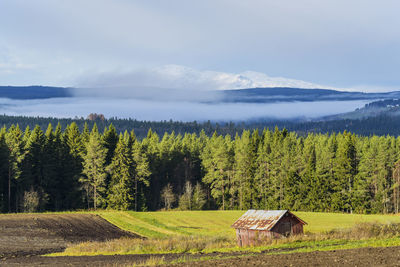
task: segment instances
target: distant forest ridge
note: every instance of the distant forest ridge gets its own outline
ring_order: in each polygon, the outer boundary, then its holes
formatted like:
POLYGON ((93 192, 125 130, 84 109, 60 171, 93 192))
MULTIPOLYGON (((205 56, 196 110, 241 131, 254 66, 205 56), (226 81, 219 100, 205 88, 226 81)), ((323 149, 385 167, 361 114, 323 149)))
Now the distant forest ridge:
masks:
MULTIPOLYGON (((316 101, 339 101, 362 100, 393 99, 400 98, 400 91, 376 93, 353 92, 332 90, 328 89, 309 89, 285 87, 275 87, 271 88, 256 88, 210 91, 210 93, 217 93, 218 97, 212 102, 259 103, 267 103, 295 101, 301 101, 305 102, 316 101)), ((0 86, 0 98, 21 99, 40 99, 66 97, 70 97, 74 96, 76 92, 80 91, 85 92, 84 88, 40 86, 0 86)), ((155 89, 154 93, 159 92, 155 89)))
POLYGON ((353 92, 345 91, 340 91, 328 89, 317 89, 319 88, 311 89, 296 88, 284 87, 276 87, 274 88, 254 88, 235 90, 224 90, 223 102, 234 102, 257 103, 268 103, 290 101, 310 102, 315 101, 340 101, 363 100, 369 100, 374 101, 378 99, 391 99, 400 97, 400 91, 376 93, 353 92))
POLYGON ((90 119, 79 118, 69 119, 17 116, 0 115, 0 126, 5 126, 8 128, 12 125, 18 124, 21 129, 25 129, 28 125, 31 129, 38 125, 41 129, 45 130, 50 122, 54 126, 60 123, 62 130, 74 121, 81 131, 86 123, 91 130, 95 122, 100 130, 100 131, 112 124, 118 133, 134 130, 137 138, 142 139, 146 136, 149 129, 161 135, 174 132, 177 134, 194 133, 199 134, 203 129, 207 136, 211 136, 216 131, 218 134, 235 136, 236 133, 240 133, 244 130, 265 129, 273 129, 277 127, 280 129, 286 129, 290 131, 294 131, 303 136, 309 133, 335 133, 347 131, 363 136, 377 135, 382 136, 387 135, 396 136, 400 136, 400 116, 395 116, 384 114, 378 116, 359 119, 337 119, 326 121, 286 121, 282 120, 272 121, 263 121, 229 122, 201 122, 159 121, 142 121, 134 119, 124 119, 116 118, 102 119, 99 117, 90 119))
POLYGON ((42 86, 0 86, 0 98, 21 99, 21 100, 34 99, 60 98, 61 97, 73 97, 72 93, 71 88, 58 87, 42 86))

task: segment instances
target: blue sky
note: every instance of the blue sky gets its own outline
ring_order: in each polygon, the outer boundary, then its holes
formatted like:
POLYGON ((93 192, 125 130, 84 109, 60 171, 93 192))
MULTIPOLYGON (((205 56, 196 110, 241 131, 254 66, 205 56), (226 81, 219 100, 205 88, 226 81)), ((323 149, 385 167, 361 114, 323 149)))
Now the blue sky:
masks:
POLYGON ((35 84, 65 86, 112 87, 115 82, 120 86, 139 86, 221 89, 251 85, 278 85, 295 84, 368 91, 383 91, 400 89, 400 28, 400 1, 338 0, 333 1, 307 0, 201 0, 197 1, 177 0, 160 1, 108 0, 0 0, 0 85, 24 85, 35 84))

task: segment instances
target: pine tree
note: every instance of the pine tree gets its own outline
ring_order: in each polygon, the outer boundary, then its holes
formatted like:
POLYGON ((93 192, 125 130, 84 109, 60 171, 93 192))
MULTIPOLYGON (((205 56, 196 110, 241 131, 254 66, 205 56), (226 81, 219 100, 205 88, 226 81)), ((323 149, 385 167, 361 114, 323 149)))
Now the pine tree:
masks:
POLYGON ((88 188, 92 187, 93 193, 93 208, 96 210, 98 206, 104 205, 105 181, 106 175, 105 166, 105 162, 107 153, 107 149, 104 147, 96 126, 93 128, 89 138, 89 142, 87 143, 86 148, 87 153, 84 158, 83 167, 83 173, 85 176, 81 177, 80 181, 88 188))
POLYGON ((43 169, 43 179, 42 184, 44 192, 48 195, 48 201, 47 205, 46 210, 59 210, 61 201, 59 199, 59 195, 62 190, 62 186, 60 184, 60 180, 61 178, 58 174, 59 172, 57 148, 58 143, 57 143, 53 127, 50 122, 45 133, 45 140, 43 148, 43 155, 42 159, 43 161, 42 165, 43 169))
POLYGON ((305 141, 303 152, 303 158, 304 162, 303 164, 304 168, 300 175, 301 175, 300 195, 298 196, 302 201, 301 210, 308 210, 315 211, 318 205, 320 195, 318 190, 321 190, 320 185, 319 179, 316 175, 316 161, 315 140, 313 135, 308 135, 305 141))
POLYGON ((331 211, 331 184, 334 180, 333 169, 332 171, 335 152, 334 137, 326 135, 321 135, 323 136, 319 136, 315 145, 316 155, 316 173, 315 173, 318 185, 317 189, 317 193, 316 200, 318 197, 316 211, 331 211))
MULTIPOLYGON (((82 141, 78 126, 75 122, 68 125, 62 137, 62 142, 66 149, 66 153, 62 159, 65 179, 65 186, 70 186, 70 191, 65 191, 66 193, 64 200, 64 208, 67 209, 75 208, 80 206, 80 202, 81 196, 78 187, 80 184, 79 180, 82 176, 83 164, 83 158, 82 158, 85 154, 85 145, 82 141)), ((57 128, 56 133, 57 135, 57 128)))
POLYGON ((108 207, 115 209, 124 210, 131 209, 134 205, 134 184, 133 182, 134 168, 131 150, 130 145, 129 147, 130 138, 125 135, 125 138, 121 133, 119 138, 112 161, 109 167, 109 170, 111 177, 108 196, 108 207))
MULTIPOLYGON (((132 156, 135 168, 134 169, 134 174, 135 200, 135 206, 134 208, 136 212, 138 209, 139 197, 139 190, 138 186, 144 186, 148 187, 150 185, 149 178, 151 173, 147 156, 141 144, 137 141, 134 141, 132 149, 132 156)), ((142 204, 142 208, 146 208, 144 204, 145 200, 141 198, 142 204)))
POLYGON ((104 145, 105 146, 107 150, 106 165, 109 165, 111 162, 114 155, 114 152, 119 139, 117 138, 119 138, 115 128, 112 123, 111 123, 108 128, 109 129, 105 128, 104 131, 103 137, 104 145))
POLYGON ((214 134, 205 147, 202 156, 202 162, 206 172, 205 176, 203 178, 203 182, 209 185, 211 190, 211 194, 213 198, 217 200, 221 206, 220 206, 224 211, 226 203, 226 195, 228 191, 229 179, 229 174, 232 169, 232 162, 229 153, 229 148, 227 142, 229 138, 225 139, 221 136, 217 136, 216 132, 214 134))
POLYGON ((394 207, 394 211, 396 214, 399 213, 400 207, 400 160, 399 160, 395 163, 393 173, 393 197, 394 207))
POLYGON ((26 136, 28 136, 25 145, 25 155, 24 159, 22 163, 23 166, 21 178, 21 182, 22 190, 27 191, 36 192, 39 202, 37 209, 44 210, 48 200, 48 195, 45 191, 44 184, 44 156, 45 136, 38 124, 30 134, 25 133, 26 136))
POLYGON ((270 160, 271 159, 269 167, 270 173, 270 194, 271 196, 268 200, 267 205, 268 209, 283 209, 285 201, 284 196, 284 186, 285 182, 283 171, 285 167, 282 164, 284 158, 285 152, 283 148, 284 140, 286 136, 276 127, 272 135, 270 160))
POLYGON ((332 196, 332 205, 336 211, 341 211, 352 212, 353 209, 351 201, 352 199, 354 179, 357 172, 357 161, 355 143, 355 137, 345 131, 342 135, 338 135, 338 146, 335 159, 334 171, 335 173, 335 183, 333 188, 334 192, 332 196))
POLYGON ((234 169, 233 182, 237 191, 239 198, 239 206, 238 206, 240 210, 252 208, 252 202, 254 199, 253 195, 255 194, 253 186, 254 181, 253 181, 255 170, 255 163, 257 147, 256 140, 253 144, 253 141, 249 131, 243 131, 241 138, 237 135, 235 139, 234 162, 234 169))
MULTIPOLYGON (((75 144, 73 140, 78 141, 74 136, 75 134, 79 134, 79 132, 71 131, 62 133, 61 123, 58 123, 54 132, 55 163, 57 172, 56 177, 53 177, 55 180, 54 190, 56 195, 56 199, 54 205, 56 210, 69 210, 79 208, 81 208, 81 186, 79 182, 79 178, 81 174, 82 167, 81 162, 81 157, 73 152, 76 149, 73 147, 79 147, 79 144, 75 144), (68 142, 72 142, 69 145, 68 142)), ((69 125, 66 129, 70 129, 69 125)))
POLYGON ((8 183, 7 185, 8 179, 8 163, 9 151, 6 142, 7 129, 4 126, 0 131, 0 212, 7 212, 7 189, 8 183))
POLYGON ((148 208, 154 210, 161 208, 162 201, 161 198, 160 193, 164 185, 168 184, 168 174, 164 172, 165 166, 161 159, 165 160, 160 149, 160 143, 159 136, 150 129, 148 130, 147 137, 142 140, 141 145, 144 152, 148 160, 149 168, 151 174, 149 178, 150 184, 146 189, 143 195, 146 199, 148 208))
POLYGON ((22 172, 22 162, 25 155, 23 139, 23 135, 18 125, 16 126, 12 125, 7 132, 5 140, 9 151, 8 160, 8 190, 7 194, 8 200, 8 212, 12 212, 11 203, 13 199, 15 203, 15 207, 14 211, 18 213, 19 202, 22 198, 18 183, 22 172), (14 198, 11 197, 14 192, 14 198))
POLYGON ((255 205, 255 208, 266 209, 268 204, 268 200, 271 196, 271 143, 272 136, 270 130, 264 130, 262 135, 262 139, 259 146, 257 153, 257 157, 255 161, 257 167, 256 168, 254 176, 255 190, 255 194, 257 198, 255 205))
MULTIPOLYGON (((86 147, 86 145, 89 141, 90 137, 90 132, 89 127, 87 123, 88 122, 85 122, 82 133, 81 134, 80 138, 83 145, 83 151, 86 147)), ((87 151, 83 152, 86 153, 86 152, 87 151)), ((97 126, 95 127, 97 128, 97 126)), ((97 131, 97 129, 95 130, 97 131)))

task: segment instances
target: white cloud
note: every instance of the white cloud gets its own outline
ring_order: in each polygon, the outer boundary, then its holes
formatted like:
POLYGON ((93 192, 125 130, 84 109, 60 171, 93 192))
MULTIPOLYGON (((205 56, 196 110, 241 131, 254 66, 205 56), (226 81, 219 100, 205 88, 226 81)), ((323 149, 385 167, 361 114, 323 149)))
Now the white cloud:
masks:
POLYGON ((271 77, 263 73, 248 71, 240 73, 234 73, 211 71, 206 70, 202 71, 187 67, 178 65, 166 65, 161 67, 131 71, 117 72, 119 71, 84 75, 78 78, 76 82, 76 87, 94 88, 97 90, 103 88, 125 88, 128 90, 134 88, 148 88, 171 89, 199 91, 238 89, 261 87, 284 87, 307 88, 333 88, 304 81, 279 77, 271 77))

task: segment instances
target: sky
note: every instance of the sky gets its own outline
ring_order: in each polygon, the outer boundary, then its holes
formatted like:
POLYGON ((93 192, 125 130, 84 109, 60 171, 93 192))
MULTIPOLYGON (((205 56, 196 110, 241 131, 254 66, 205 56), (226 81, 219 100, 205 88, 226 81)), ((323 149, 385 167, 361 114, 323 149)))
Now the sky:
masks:
POLYGON ((263 86, 290 86, 308 88, 335 88, 343 90, 378 91, 400 90, 400 15, 400 2, 393 0, 372 1, 368 0, 281 0, 200 0, 196 1, 178 0, 158 1, 107 0, 0 0, 0 85, 41 85, 98 88, 126 87, 143 88, 150 87, 202 90, 229 89, 263 86))

